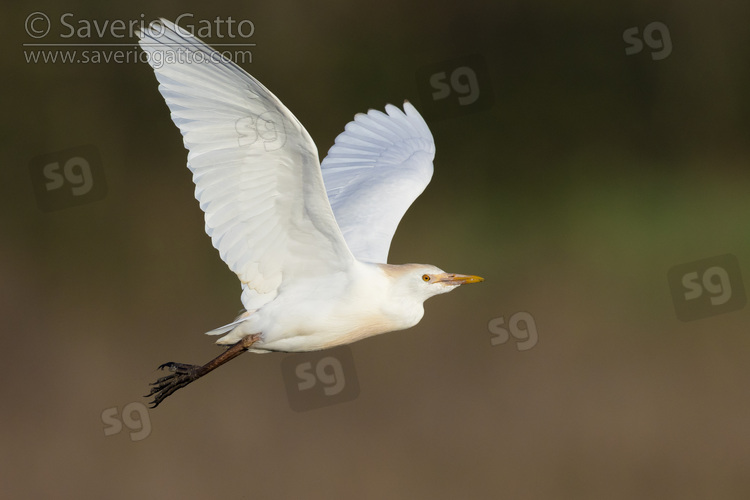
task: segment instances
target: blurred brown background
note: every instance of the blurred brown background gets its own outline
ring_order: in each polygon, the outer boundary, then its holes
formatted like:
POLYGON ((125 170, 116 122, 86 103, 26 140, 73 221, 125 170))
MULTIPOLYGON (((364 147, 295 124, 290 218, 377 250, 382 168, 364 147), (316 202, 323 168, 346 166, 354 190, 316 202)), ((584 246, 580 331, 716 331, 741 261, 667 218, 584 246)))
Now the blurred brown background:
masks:
MULTIPOLYGON (((750 90, 750 6, 745 2, 574 2, 487 2, 216 2, 130 2, 124 7, 91 2, 27 2, 5 7, 2 23, 3 108, 0 183, 0 310, 3 320, 0 372, 0 491, 2 498, 566 498, 750 498, 749 307, 690 321, 677 319, 666 273, 674 266, 731 253, 737 258, 746 286, 750 278, 750 90), (426 318, 414 329, 369 339, 351 346, 361 391, 354 401, 303 412, 291 411, 280 367, 285 354, 246 355, 141 416, 151 428, 144 439, 133 441, 128 426, 108 436, 108 413, 139 407, 160 362, 204 362, 220 352, 202 332, 230 321, 240 307, 238 283, 206 238, 180 136, 157 89, 153 72, 145 63, 99 64, 28 63, 24 20, 41 11, 56 23, 68 11, 70 22, 170 18, 192 12, 194 20, 249 19, 255 24, 251 63, 242 64, 294 111, 324 154, 355 113, 408 99, 422 110, 419 70, 476 53, 484 59, 491 82, 491 107, 429 122, 437 144, 434 181, 405 217, 391 247, 391 262, 430 262, 450 271, 481 274, 487 281, 426 302, 426 318), (89 144, 99 150, 108 190, 100 201, 46 213, 39 209, 28 168, 33 157, 89 144), (515 339, 493 346, 489 322, 529 311, 538 331, 538 344, 519 352, 515 339), (658 21, 668 28, 671 54, 655 61, 653 46, 627 56, 623 32, 658 21)), ((110 36, 61 40, 54 27, 47 40, 88 43, 124 43, 110 36)), ((215 35, 208 43, 228 43, 215 35)))

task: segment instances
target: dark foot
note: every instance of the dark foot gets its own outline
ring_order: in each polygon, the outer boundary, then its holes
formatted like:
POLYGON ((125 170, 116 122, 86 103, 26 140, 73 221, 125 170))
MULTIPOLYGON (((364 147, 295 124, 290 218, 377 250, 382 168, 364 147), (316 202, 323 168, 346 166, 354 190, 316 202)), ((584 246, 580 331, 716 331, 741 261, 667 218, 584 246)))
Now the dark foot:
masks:
POLYGON ((194 365, 181 363, 170 362, 159 365, 159 369, 167 368, 174 373, 160 378, 155 382, 150 384, 152 387, 150 392, 146 397, 154 396, 153 400, 150 404, 150 408, 155 408, 166 398, 179 389, 186 386, 201 376, 202 367, 198 365, 194 365))
POLYGON ((221 354, 203 366, 171 362, 166 363, 160 366, 159 369, 169 368, 172 374, 158 379, 157 381, 151 384, 152 386, 150 393, 146 397, 155 396, 151 403, 151 408, 155 408, 166 398, 179 389, 189 384, 195 380, 203 376, 248 350, 254 343, 260 339, 260 334, 255 334, 246 336, 239 341, 228 348, 221 354))

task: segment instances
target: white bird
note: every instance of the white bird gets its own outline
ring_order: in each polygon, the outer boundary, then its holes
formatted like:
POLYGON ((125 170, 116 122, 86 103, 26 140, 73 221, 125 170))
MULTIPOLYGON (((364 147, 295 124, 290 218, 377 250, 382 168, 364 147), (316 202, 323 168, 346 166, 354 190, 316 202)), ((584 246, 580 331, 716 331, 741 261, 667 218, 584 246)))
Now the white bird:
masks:
POLYGON ((182 133, 201 209, 205 212, 205 229, 223 260, 240 277, 244 312, 228 325, 209 331, 208 335, 223 335, 216 343, 232 346, 204 366, 170 362, 160 366, 174 372, 152 384, 153 408, 172 393, 247 350, 255 352, 298 352, 326 349, 382 333, 410 328, 424 317, 423 302, 430 297, 450 291, 463 284, 483 281, 477 276, 446 273, 433 265, 386 263, 391 239, 403 214, 429 183, 433 173, 434 141, 425 121, 411 104, 405 101, 403 111, 389 104, 384 113, 373 110, 356 116, 336 139, 323 163, 319 163, 316 146, 304 127, 284 105, 256 79, 182 28, 162 18, 137 35, 155 73, 173 121, 182 133))

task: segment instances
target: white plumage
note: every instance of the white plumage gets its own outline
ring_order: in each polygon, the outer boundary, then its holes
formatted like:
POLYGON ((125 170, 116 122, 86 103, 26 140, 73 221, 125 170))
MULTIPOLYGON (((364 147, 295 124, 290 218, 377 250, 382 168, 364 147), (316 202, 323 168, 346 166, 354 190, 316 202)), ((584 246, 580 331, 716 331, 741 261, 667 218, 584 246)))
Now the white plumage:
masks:
POLYGON ((413 106, 406 101, 403 110, 388 104, 385 113, 373 110, 354 116, 320 165, 314 141, 293 114, 263 85, 232 62, 222 60, 214 50, 169 21, 161 20, 139 36, 142 49, 147 52, 172 118, 182 132, 200 206, 205 213, 206 231, 222 258, 242 282, 242 300, 246 312, 230 324, 208 333, 224 336, 217 343, 235 344, 252 335, 257 335, 252 351, 309 351, 347 343, 376 334, 411 327, 422 318, 424 299, 482 279, 474 276, 448 274, 433 266, 414 264, 398 266, 386 264, 390 242, 405 211, 428 184, 433 172, 434 142, 427 125, 413 106))

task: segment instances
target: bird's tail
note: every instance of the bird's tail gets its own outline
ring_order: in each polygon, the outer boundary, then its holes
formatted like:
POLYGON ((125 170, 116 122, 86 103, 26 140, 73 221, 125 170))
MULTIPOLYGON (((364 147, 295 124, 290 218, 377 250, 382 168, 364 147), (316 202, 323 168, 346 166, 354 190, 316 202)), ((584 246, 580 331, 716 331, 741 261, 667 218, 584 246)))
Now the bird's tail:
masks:
POLYGON ((251 313, 247 311, 243 310, 240 315, 236 317, 234 321, 228 324, 214 329, 207 332, 206 331, 206 335, 223 335, 230 332, 240 324, 248 319, 251 313))

